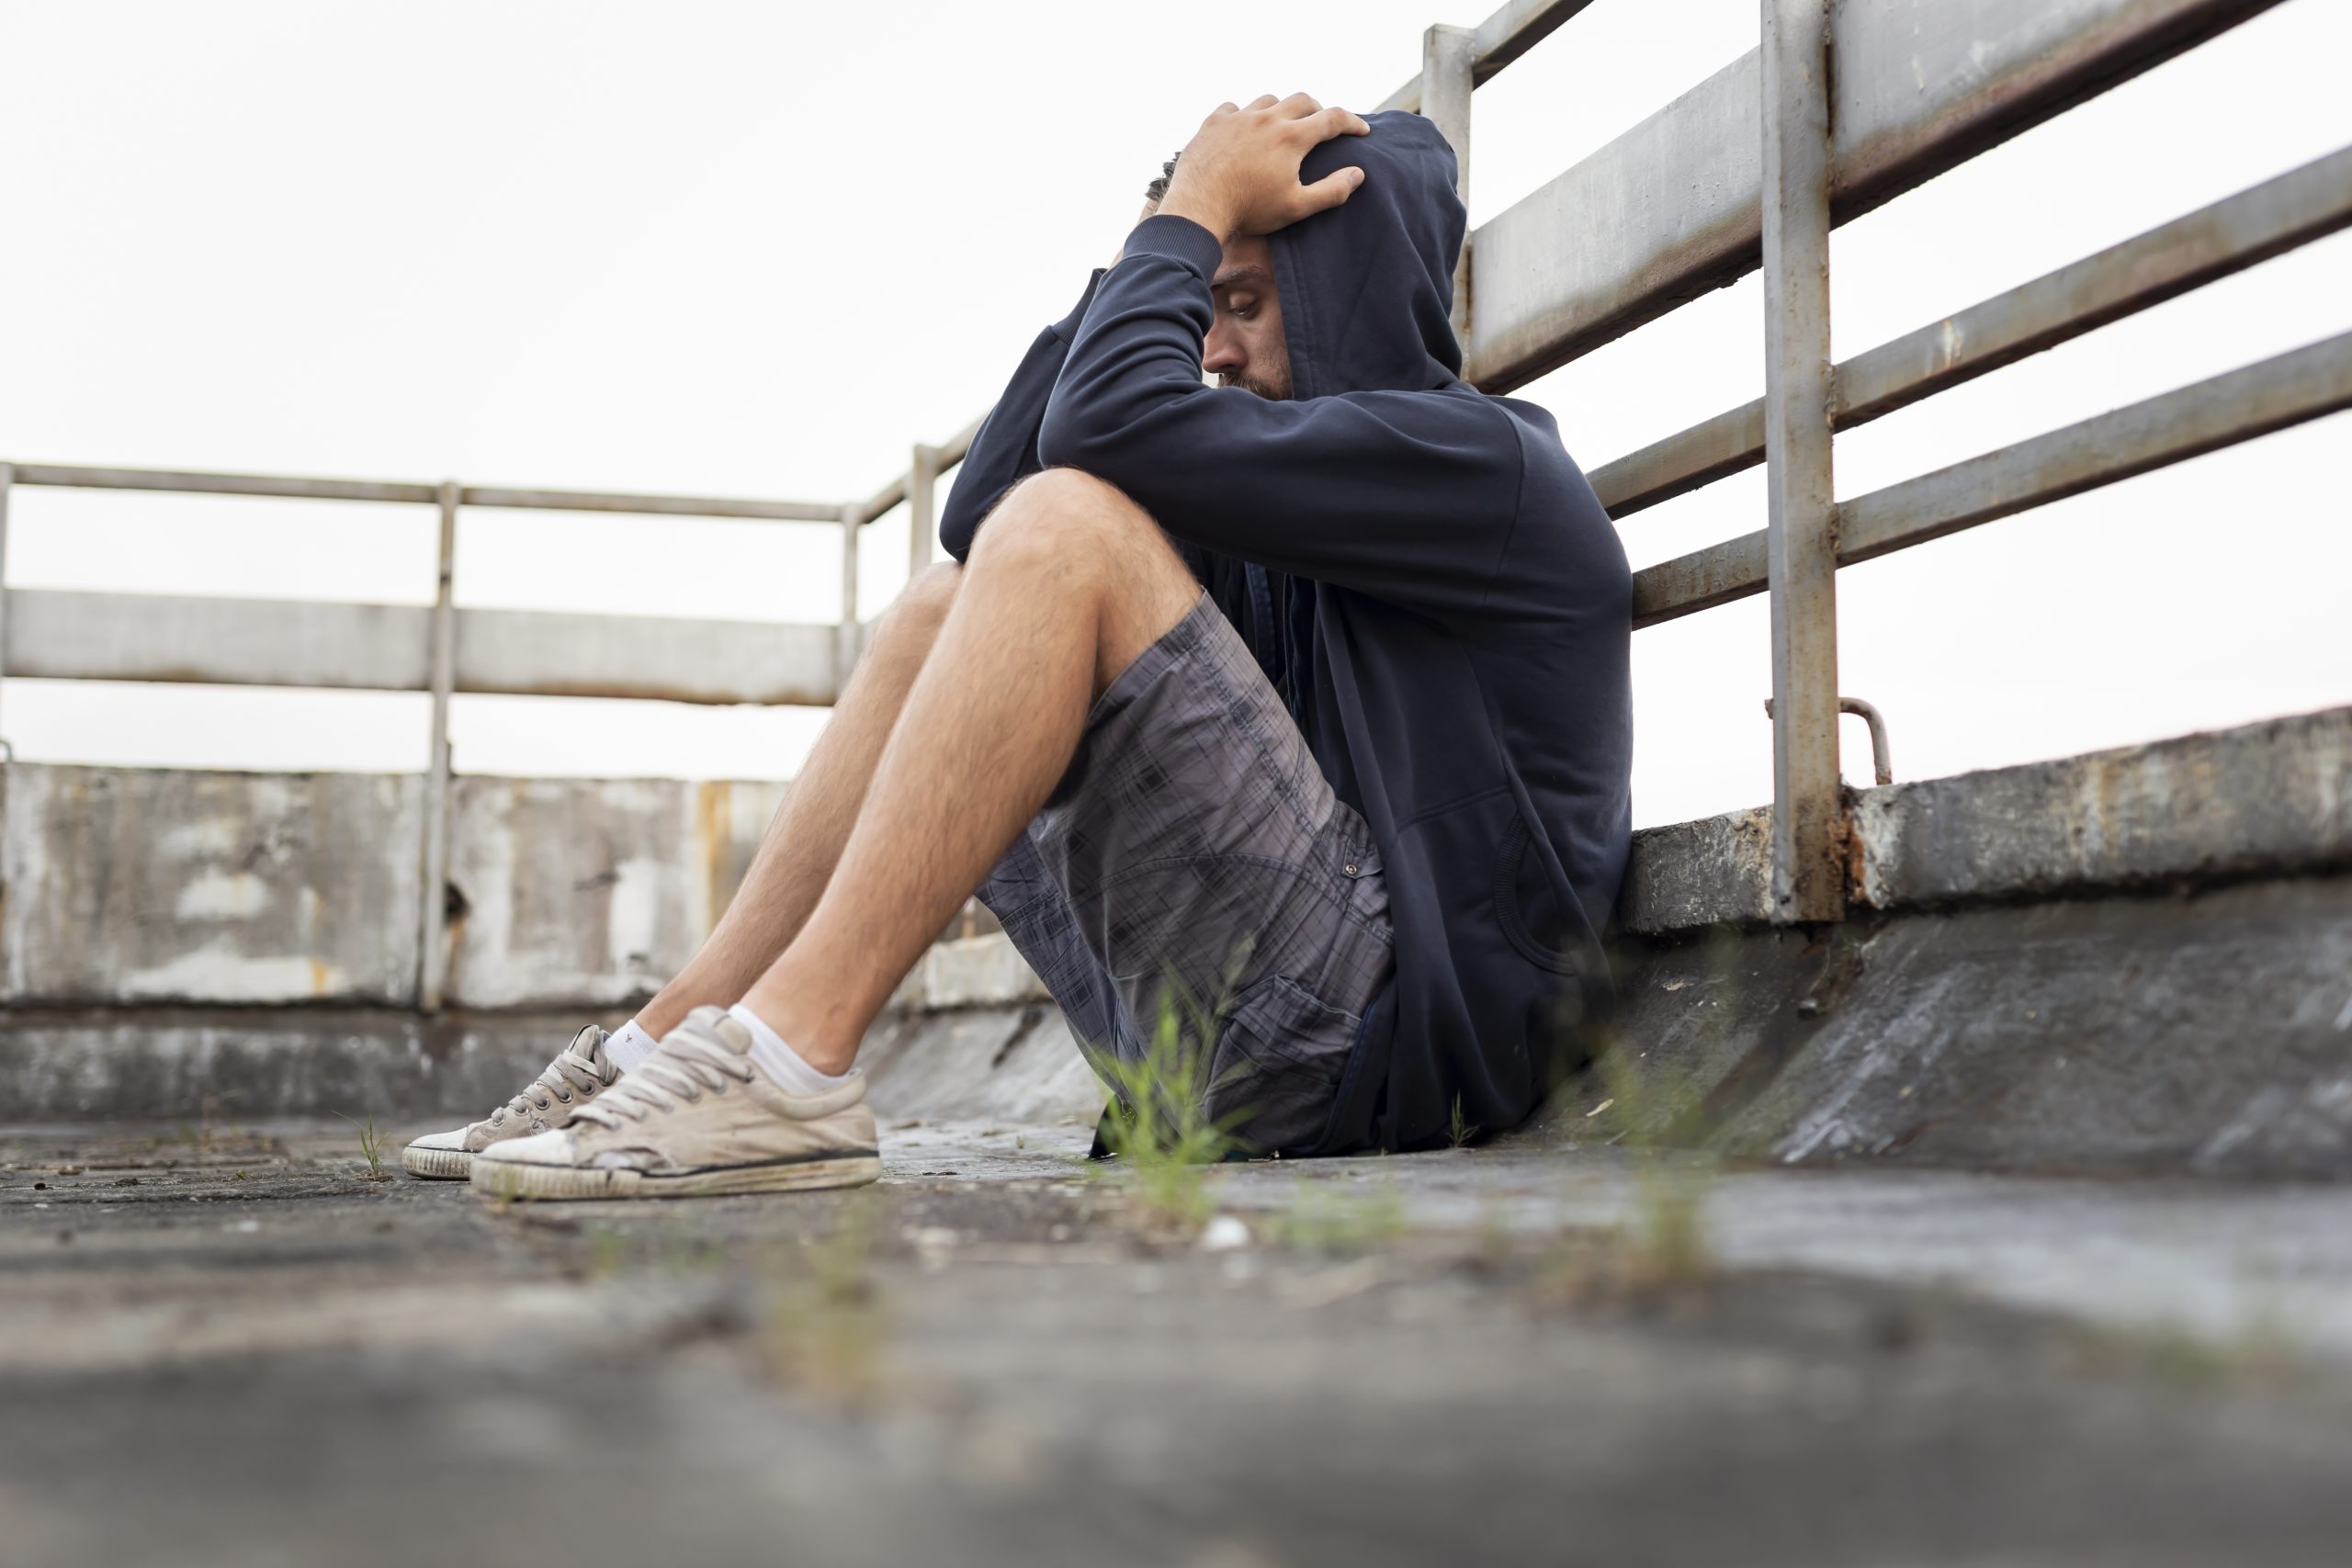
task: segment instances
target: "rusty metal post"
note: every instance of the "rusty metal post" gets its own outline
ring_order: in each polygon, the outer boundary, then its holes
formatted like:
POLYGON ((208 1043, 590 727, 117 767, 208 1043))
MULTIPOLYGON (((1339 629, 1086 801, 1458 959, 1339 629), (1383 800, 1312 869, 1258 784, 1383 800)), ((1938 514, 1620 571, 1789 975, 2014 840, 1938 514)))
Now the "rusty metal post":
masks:
POLYGON ((1828 87, 1829 0, 1761 0, 1762 225, 1767 351, 1768 563, 1775 705, 1771 915, 1777 923, 1832 920, 1844 917, 1844 819, 1839 771, 1836 597, 1837 523, 1832 465, 1828 253, 1831 154, 1828 87))
POLYGON ((927 570, 933 559, 936 534, 934 515, 935 482, 939 468, 937 448, 919 443, 913 446, 909 482, 910 533, 909 581, 927 570))
POLYGON ((857 502, 848 502, 841 508, 842 543, 841 618, 836 636, 835 660, 835 697, 844 689, 858 656, 860 640, 857 607, 858 601, 859 547, 863 506, 857 502))
MULTIPOLYGON (((1471 130, 1476 47, 1476 29, 1437 24, 1425 30, 1419 112, 1436 125, 1453 151, 1457 161, 1457 192, 1466 209, 1469 201, 1471 130)), ((1466 231, 1453 277, 1452 320, 1457 337, 1466 344, 1470 319, 1470 238, 1466 231)))
POLYGON ((454 682, 455 627, 453 595, 454 552, 460 488, 453 479, 438 488, 439 530, 437 583, 430 644, 431 743, 425 784, 420 874, 418 1008, 425 1013, 438 1012, 443 1006, 447 977, 446 927, 451 782, 451 752, 448 732, 449 707, 454 682))

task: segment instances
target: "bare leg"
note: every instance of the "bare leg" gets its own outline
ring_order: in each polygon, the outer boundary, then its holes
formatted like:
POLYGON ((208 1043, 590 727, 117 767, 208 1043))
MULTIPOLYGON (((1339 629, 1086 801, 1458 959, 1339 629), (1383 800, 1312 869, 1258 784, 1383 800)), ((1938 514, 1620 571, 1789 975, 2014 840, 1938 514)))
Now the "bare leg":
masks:
POLYGON ((963 569, 948 562, 917 576, 881 619, 826 728, 767 830, 742 883, 712 932, 687 965, 637 1014, 639 1023, 658 1039, 673 1028, 697 1005, 733 1005, 786 947, 816 906, 846 844, 888 739, 956 597, 963 569))
POLYGON ((906 972, 1040 807, 1073 755, 1093 698, 1197 603, 1201 589, 1156 524, 1115 489, 1071 470, 1048 470, 1012 491, 983 526, 944 627, 904 703, 833 875, 797 937, 741 998, 820 1072, 845 1071, 865 1032, 906 972))

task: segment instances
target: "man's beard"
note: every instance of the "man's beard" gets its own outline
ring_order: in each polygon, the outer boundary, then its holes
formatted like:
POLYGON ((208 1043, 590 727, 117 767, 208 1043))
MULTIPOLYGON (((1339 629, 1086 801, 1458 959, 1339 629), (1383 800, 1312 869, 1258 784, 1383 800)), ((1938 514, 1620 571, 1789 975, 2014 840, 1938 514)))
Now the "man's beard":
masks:
POLYGON ((1244 389, 1269 400, 1289 400, 1292 394, 1290 386, 1285 382, 1278 384, 1261 378, 1221 374, 1219 379, 1221 386, 1244 389))

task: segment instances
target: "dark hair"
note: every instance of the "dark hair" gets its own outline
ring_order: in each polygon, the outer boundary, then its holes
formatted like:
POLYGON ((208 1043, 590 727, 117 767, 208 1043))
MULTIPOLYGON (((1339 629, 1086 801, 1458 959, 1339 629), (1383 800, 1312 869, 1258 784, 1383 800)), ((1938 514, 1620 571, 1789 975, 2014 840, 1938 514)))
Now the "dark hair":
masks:
POLYGON ((1164 199, 1181 155, 1181 151, 1167 160, 1160 175, 1153 179, 1148 186, 1147 198, 1155 207, 1164 199))

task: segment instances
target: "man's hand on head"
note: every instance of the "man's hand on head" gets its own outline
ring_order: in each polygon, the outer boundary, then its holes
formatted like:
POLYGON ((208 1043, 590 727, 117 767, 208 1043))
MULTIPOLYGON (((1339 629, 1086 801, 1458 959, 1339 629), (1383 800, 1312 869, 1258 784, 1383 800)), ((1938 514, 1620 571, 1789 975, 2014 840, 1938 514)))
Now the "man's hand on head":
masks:
POLYGON ((1300 165, 1311 149, 1340 135, 1366 135, 1370 128, 1361 117, 1340 107, 1325 108, 1306 94, 1278 100, 1268 94, 1243 108, 1227 102, 1212 112, 1182 153, 1159 212, 1195 220, 1224 243, 1237 234, 1266 234, 1345 201, 1366 177, 1361 168, 1345 167, 1308 186, 1299 182, 1300 165))

